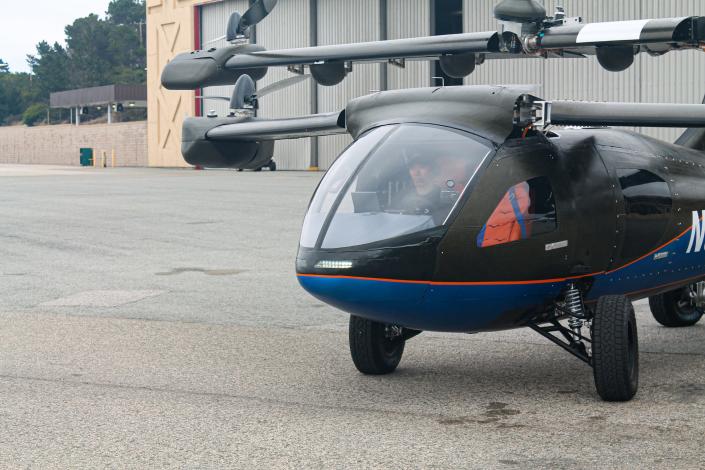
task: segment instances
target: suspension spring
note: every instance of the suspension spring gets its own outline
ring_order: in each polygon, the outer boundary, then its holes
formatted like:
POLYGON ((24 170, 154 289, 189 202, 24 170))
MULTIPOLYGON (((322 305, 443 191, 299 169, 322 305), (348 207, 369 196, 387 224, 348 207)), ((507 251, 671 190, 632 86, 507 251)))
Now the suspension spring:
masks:
POLYGON ((570 284, 569 288, 565 294, 565 307, 566 311, 571 317, 581 319, 585 318, 584 311, 584 307, 581 293, 574 284, 570 284))
POLYGON ((580 290, 573 284, 571 284, 565 294, 564 304, 565 303, 565 311, 571 316, 568 320, 568 326, 574 332, 576 342, 580 342, 581 331, 584 324, 585 314, 582 296, 580 290))

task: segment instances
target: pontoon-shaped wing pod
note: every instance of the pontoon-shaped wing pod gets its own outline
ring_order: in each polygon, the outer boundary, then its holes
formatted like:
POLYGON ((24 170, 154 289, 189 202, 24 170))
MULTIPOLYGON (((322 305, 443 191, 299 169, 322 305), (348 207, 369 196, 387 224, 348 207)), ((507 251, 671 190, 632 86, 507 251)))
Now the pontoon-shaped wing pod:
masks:
POLYGON ((233 85, 242 75, 248 75, 256 81, 264 77, 267 72, 267 68, 249 69, 245 68, 239 69, 232 69, 224 67, 228 60, 237 54, 245 54, 265 50, 260 46, 248 44, 241 44, 179 54, 164 67, 161 77, 161 82, 164 87, 170 90, 194 90, 202 87, 226 85, 233 85))
POLYGON ((320 114, 288 119, 262 119, 249 116, 229 117, 214 117, 188 118, 184 121, 182 136, 182 153, 186 161, 193 165, 214 168, 231 168, 254 169, 267 164, 272 159, 275 140, 290 139, 346 133, 344 112, 338 113, 320 114))

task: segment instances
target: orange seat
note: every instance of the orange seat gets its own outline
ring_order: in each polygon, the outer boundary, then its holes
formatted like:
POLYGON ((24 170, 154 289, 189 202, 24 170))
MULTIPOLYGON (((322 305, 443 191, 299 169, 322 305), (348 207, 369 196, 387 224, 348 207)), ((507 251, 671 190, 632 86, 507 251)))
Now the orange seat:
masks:
POLYGON ((528 183, 524 182, 514 186, 509 189, 492 214, 478 236, 477 243, 479 247, 487 247, 524 239, 529 237, 527 221, 526 220, 530 204, 529 187, 528 183))

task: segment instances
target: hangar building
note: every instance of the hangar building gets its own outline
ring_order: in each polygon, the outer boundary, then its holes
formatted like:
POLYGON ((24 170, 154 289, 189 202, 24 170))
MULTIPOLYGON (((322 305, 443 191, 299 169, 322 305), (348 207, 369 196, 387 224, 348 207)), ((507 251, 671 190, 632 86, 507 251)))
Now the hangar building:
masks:
MULTIPOLYGON (((253 40, 269 50, 463 32, 497 30, 492 8, 500 0, 280 0, 273 13, 257 26, 253 40)), ((686 51, 655 58, 640 54, 629 71, 613 74, 602 69, 594 59, 486 61, 464 80, 468 84, 541 84, 539 95, 547 99, 606 100, 614 101, 699 103, 705 95, 705 53, 686 51)), ((176 92, 163 89, 159 83, 162 68, 177 53, 198 48, 224 34, 229 15, 234 11, 245 12, 249 0, 147 0, 148 35, 149 166, 185 166, 180 154, 180 128, 183 117, 214 109, 225 115, 227 104, 209 101, 204 104, 191 92, 176 92)), ((439 73, 434 62, 408 61, 404 69, 392 64, 357 64, 343 83, 333 87, 322 87, 309 80, 261 100, 259 115, 266 117, 285 117, 341 110, 349 99, 377 90, 430 86, 439 73)), ((705 1, 695 0, 544 0, 549 15, 558 6, 564 6, 568 16, 581 16, 588 22, 705 15, 705 1)), ((327 169, 350 140, 346 135, 277 142, 275 159, 280 169, 327 169)), ((290 75, 285 68, 271 70, 257 86, 265 86, 290 75)), ((644 129, 645 133, 667 140, 675 140, 679 130, 644 129)), ((205 95, 229 95, 231 86, 204 90, 205 95)), ((225 42, 214 42, 207 47, 220 46, 225 42)))

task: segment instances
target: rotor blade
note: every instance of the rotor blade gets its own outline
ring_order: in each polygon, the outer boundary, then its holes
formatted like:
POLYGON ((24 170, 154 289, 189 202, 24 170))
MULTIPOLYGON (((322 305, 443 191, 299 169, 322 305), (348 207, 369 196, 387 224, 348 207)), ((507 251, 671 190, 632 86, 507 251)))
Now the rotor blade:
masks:
POLYGON ((484 32, 480 33, 470 33, 359 43, 268 51, 263 51, 246 54, 237 54, 227 61, 225 67, 230 70, 243 70, 253 68, 273 66, 302 65, 320 64, 330 61, 360 61, 424 57, 437 57, 444 54, 475 52, 479 53, 490 52, 499 52, 499 40, 497 32, 484 32))
POLYGON ((311 78, 311 75, 298 75, 276 82, 261 89, 256 92, 256 96, 259 98, 281 90, 294 85, 311 78))
POLYGON ((242 17, 239 25, 238 32, 242 34, 250 27, 259 23, 267 16, 268 16, 277 4, 277 0, 259 0, 254 4, 252 5, 242 17))
POLYGON ((308 137, 341 134, 346 133, 344 121, 344 113, 334 112, 335 113, 319 114, 287 119, 259 119, 239 123, 222 125, 207 131, 208 140, 227 141, 250 141, 292 139, 308 137))

